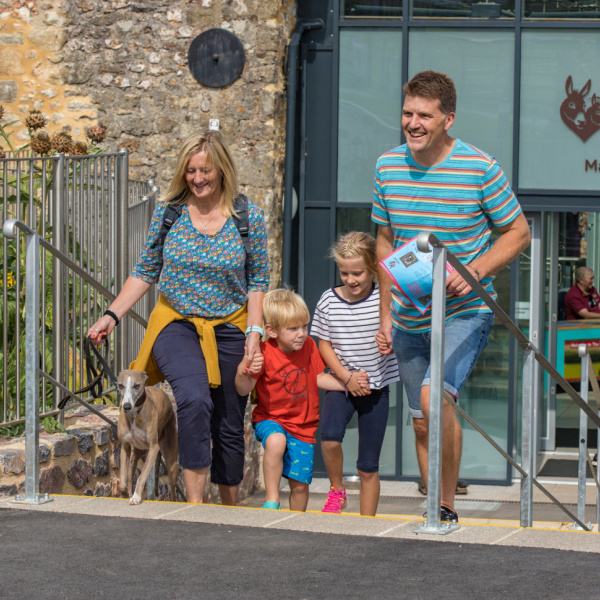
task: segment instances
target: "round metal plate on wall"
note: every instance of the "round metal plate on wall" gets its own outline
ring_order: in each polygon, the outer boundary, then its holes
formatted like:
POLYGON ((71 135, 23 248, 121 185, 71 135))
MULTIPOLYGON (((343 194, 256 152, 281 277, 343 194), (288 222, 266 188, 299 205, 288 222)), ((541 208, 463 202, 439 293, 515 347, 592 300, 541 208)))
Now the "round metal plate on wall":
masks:
POLYGON ((245 64, 245 56, 242 43, 232 32, 219 28, 213 28, 202 33, 193 40, 188 51, 188 63, 190 71, 196 80, 204 85, 211 87, 222 87, 230 84, 240 76, 245 64))

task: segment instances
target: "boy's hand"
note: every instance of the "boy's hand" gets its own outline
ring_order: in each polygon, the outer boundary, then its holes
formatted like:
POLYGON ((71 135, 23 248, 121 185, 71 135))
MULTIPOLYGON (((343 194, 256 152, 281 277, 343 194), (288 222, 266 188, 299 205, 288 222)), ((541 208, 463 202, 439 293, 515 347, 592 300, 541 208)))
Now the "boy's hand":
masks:
POLYGON ((262 354, 259 352, 254 354, 252 360, 249 360, 247 355, 245 355, 243 363, 245 366, 243 372, 246 375, 255 375, 260 373, 263 368, 264 358, 262 354))
POLYGON ((363 391, 365 395, 370 395, 371 391, 369 383, 370 377, 368 373, 364 371, 359 371, 357 379, 358 383, 363 391))
POLYGON ((263 366, 263 354, 257 353, 251 361, 246 353, 243 359, 237 368, 235 380, 235 385, 237 393, 241 396, 248 396, 256 386, 257 380, 252 376, 261 373, 263 366))

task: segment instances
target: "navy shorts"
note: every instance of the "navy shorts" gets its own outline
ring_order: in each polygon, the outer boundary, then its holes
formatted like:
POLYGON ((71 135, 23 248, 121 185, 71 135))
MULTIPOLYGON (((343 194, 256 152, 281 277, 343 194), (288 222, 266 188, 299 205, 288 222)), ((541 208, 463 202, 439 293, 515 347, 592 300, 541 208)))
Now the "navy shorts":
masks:
POLYGON ((342 442, 348 425, 354 413, 358 413, 358 427, 359 441, 357 469, 365 473, 378 472, 380 455, 387 424, 389 409, 389 385, 377 390, 373 389, 369 396, 355 396, 337 391, 330 391, 326 393, 322 406, 321 419, 321 440, 342 442))
POLYGON ((244 357, 245 335, 240 329, 219 325, 215 329, 222 385, 216 388, 209 388, 206 364, 195 326, 190 321, 180 320, 171 323, 161 331, 154 344, 153 354, 159 368, 172 388, 177 406, 179 461, 183 468, 196 469, 211 466, 211 483, 232 486, 237 485, 243 480, 244 462, 244 420, 247 397, 238 395, 234 383, 237 367, 244 357))

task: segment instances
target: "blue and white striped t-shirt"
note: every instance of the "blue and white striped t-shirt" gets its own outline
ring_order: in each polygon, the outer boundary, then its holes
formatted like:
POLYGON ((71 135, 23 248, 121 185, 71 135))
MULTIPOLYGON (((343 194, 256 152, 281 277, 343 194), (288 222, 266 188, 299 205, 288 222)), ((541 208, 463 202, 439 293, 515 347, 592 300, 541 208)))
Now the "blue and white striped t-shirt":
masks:
POLYGON ((330 342, 332 347, 343 366, 351 372, 363 370, 370 374, 370 389, 379 389, 391 383, 399 380, 398 365, 394 354, 384 355, 380 354, 374 338, 379 329, 379 286, 375 283, 371 292, 364 298, 355 302, 348 302, 340 297, 332 287, 323 293, 317 305, 311 327, 311 335, 330 342))
MULTIPOLYGON (((420 167, 412 158, 406 144, 385 153, 377 161, 372 219, 376 224, 392 227, 394 234, 394 247, 398 248, 423 231, 428 231, 436 235, 463 264, 467 264, 491 248, 493 226, 501 227, 510 223, 521 213, 521 208, 499 164, 490 156, 474 147, 456 139, 452 152, 442 163, 428 168, 420 167)), ((392 320, 395 327, 415 332, 429 331, 431 324, 431 307, 422 315, 400 292, 396 287, 392 285, 392 320)), ((485 303, 472 291, 466 297, 447 297, 447 318, 489 310, 485 303)), ((487 277, 481 282, 489 294, 495 297, 492 285, 493 277, 487 277)))

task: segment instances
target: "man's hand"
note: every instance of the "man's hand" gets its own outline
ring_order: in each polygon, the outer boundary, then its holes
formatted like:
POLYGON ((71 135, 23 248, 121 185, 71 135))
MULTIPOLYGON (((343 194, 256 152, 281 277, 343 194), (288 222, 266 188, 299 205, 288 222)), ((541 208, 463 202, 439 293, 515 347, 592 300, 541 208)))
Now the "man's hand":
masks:
POLYGON ((392 353, 392 328, 391 324, 387 327, 381 324, 378 332, 375 336, 375 340, 378 346, 379 352, 383 355, 388 355, 392 353))
MULTIPOLYGON (((472 291, 472 288, 460 274, 456 270, 447 275, 446 284, 446 294, 461 297, 465 296, 472 291)), ((473 277, 479 281, 476 269, 468 264, 465 266, 470 272, 473 277)))

